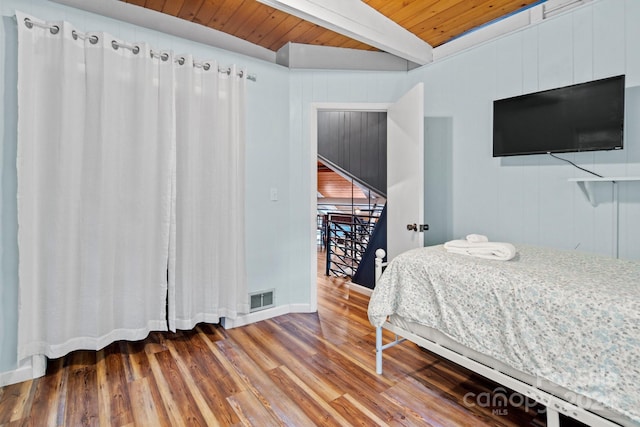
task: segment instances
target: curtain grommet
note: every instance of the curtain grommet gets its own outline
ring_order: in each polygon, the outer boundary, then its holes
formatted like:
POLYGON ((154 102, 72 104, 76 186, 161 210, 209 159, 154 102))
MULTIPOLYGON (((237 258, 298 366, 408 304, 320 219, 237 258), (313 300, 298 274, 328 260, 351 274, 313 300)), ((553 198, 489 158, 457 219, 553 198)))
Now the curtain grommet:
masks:
POLYGON ((26 27, 30 29, 32 29, 34 25, 33 24, 29 18, 25 18, 24 21, 26 27))
POLYGON ((114 40, 112 40, 111 45, 114 50, 118 50, 119 48, 119 44, 114 40))
POLYGON ((60 29, 60 27, 56 25, 54 25, 50 27, 50 33, 54 35, 58 33, 60 29))

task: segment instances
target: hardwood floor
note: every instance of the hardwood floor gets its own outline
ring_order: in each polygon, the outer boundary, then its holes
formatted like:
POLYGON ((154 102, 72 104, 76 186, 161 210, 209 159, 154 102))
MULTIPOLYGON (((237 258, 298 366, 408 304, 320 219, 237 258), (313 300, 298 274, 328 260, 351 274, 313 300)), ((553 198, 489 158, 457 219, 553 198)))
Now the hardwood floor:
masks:
POLYGON ((289 314, 236 329, 226 330, 216 325, 199 324, 194 330, 175 333, 152 333, 142 342, 116 342, 99 351, 76 351, 62 358, 49 361, 47 375, 42 378, 0 388, 0 426, 180 426, 185 425, 220 426, 349 426, 389 425, 394 426, 545 426, 544 415, 537 414, 537 407, 505 406, 501 400, 490 394, 497 386, 462 368, 440 359, 410 343, 405 343, 385 351, 385 374, 375 375, 375 333, 367 318, 367 296, 350 291, 344 279, 328 278, 318 274, 318 312, 311 314, 289 314))

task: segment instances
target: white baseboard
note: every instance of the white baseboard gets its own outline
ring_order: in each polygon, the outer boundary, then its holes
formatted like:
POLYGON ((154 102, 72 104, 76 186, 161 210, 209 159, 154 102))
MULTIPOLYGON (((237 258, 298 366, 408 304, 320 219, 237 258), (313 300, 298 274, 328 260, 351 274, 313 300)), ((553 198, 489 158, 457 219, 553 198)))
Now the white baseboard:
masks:
POLYGON ((235 319, 225 318, 221 318, 221 325, 226 329, 230 329, 246 325, 260 321, 291 313, 310 313, 316 311, 311 309, 310 304, 291 304, 271 308, 250 313, 246 315, 240 316, 235 319))
POLYGON ((14 384, 44 376, 46 371, 46 356, 38 355, 27 359, 17 368, 13 370, 4 372, 0 372, 0 387, 12 384, 14 384))
POLYGON ((312 309, 311 308, 310 304, 293 304, 289 306, 290 308, 290 312, 293 313, 313 313, 317 311, 312 309))
POLYGON ((348 282, 349 287, 350 291, 352 291, 369 296, 371 296, 373 291, 374 290, 354 283, 352 282, 348 282))

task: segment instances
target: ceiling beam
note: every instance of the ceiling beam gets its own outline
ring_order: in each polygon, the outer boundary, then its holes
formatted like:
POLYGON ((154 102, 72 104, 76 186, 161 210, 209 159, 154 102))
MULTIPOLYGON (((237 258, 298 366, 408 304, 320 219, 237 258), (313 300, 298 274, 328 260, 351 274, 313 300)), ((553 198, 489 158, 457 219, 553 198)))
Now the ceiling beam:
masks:
POLYGON ((427 43, 399 25, 378 12, 360 0, 258 0, 259 2, 362 42, 379 49, 418 64, 423 65, 433 61, 433 48, 427 43))
POLYGON ((408 71, 419 66, 409 61, 386 52, 302 44, 289 42, 277 51, 276 58, 276 63, 292 69, 317 69, 350 70, 393 71, 408 71))

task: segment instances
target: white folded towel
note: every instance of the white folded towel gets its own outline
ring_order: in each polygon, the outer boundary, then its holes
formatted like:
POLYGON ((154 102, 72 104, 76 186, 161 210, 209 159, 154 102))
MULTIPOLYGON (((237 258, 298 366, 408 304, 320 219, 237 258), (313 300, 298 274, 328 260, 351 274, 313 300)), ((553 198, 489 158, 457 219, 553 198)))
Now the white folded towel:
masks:
POLYGON ((470 234, 466 236, 466 240, 471 243, 475 243, 488 242, 489 240, 487 236, 478 234, 470 234))
POLYGON ((472 256, 480 258, 507 261, 516 256, 516 249, 511 243, 499 242, 484 242, 472 243, 466 240, 452 240, 444 244, 444 247, 448 252, 472 256))

